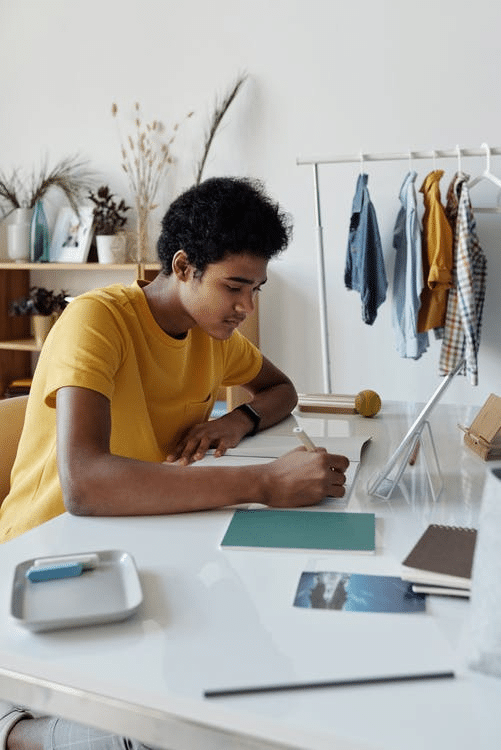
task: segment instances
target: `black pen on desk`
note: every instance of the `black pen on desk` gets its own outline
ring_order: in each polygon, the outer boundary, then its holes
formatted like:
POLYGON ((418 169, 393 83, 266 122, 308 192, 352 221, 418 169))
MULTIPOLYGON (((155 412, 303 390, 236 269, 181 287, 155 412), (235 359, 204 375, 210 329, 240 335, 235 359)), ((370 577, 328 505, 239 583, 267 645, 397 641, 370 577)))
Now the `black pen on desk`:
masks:
POLYGON ((388 683, 455 678, 455 674, 452 670, 443 672, 421 673, 344 679, 344 680, 281 684, 262 686, 253 686, 237 688, 207 690, 202 694, 207 698, 215 698, 264 693, 324 688, 359 686, 388 683))
POLYGON ((303 444, 306 447, 307 451, 314 452, 317 448, 311 439, 303 429, 299 427, 295 427, 293 431, 294 433, 303 444))

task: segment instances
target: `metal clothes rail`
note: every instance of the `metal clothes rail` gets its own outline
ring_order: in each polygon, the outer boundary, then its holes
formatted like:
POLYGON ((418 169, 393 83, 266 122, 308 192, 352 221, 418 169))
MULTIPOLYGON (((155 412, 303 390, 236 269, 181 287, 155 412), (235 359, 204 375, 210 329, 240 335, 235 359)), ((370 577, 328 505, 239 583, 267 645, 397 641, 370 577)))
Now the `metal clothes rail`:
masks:
MULTIPOLYGON (((316 234, 318 257, 318 289, 319 299, 324 391, 332 394, 330 353, 329 340, 325 275, 325 263, 318 168, 321 165, 360 162, 361 170, 366 162, 409 160, 410 166, 414 160, 432 160, 435 168, 436 159, 446 159, 455 158, 458 162, 458 171, 461 171, 461 158, 466 157, 486 157, 486 167, 483 173, 472 181, 469 186, 476 184, 484 178, 501 188, 501 180, 491 173, 490 166, 490 159, 492 155, 501 155, 501 147, 490 147, 484 142, 480 148, 461 148, 457 145, 454 149, 442 150, 414 151, 387 153, 365 153, 337 155, 297 157, 296 165, 309 165, 313 167, 314 199, 316 234)), ((474 209, 477 212, 501 213, 501 207, 474 209)))
POLYGON ((471 157, 479 157, 493 155, 501 155, 501 147, 496 147, 490 148, 486 144, 482 144, 481 148, 472 148, 464 149, 457 146, 453 149, 447 150, 409 151, 405 152, 385 153, 367 153, 361 152, 354 154, 319 156, 299 157, 295 160, 298 165, 314 165, 336 163, 345 163, 387 161, 401 160, 428 159, 426 160, 471 157))

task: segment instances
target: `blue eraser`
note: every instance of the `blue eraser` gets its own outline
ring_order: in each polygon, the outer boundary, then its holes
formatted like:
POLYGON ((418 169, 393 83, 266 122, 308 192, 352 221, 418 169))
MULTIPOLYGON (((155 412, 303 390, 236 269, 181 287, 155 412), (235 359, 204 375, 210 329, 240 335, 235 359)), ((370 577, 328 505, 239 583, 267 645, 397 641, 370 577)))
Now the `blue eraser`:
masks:
POLYGON ((82 574, 83 568, 82 563, 72 562, 68 562, 55 565, 41 566, 37 567, 33 566, 28 569, 25 574, 25 577, 32 582, 41 582, 51 580, 78 576, 82 574))

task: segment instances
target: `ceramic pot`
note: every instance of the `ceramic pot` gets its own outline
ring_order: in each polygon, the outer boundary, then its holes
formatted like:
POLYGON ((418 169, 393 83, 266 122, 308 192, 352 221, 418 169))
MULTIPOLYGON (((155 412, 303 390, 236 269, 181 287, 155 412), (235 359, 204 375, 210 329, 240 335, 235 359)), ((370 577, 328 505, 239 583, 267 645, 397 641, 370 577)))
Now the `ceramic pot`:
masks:
POLYGON ((7 247, 8 258, 16 262, 28 262, 30 259, 31 224, 33 213, 33 209, 23 208, 13 210, 11 222, 8 226, 7 231, 8 242, 7 247))
POLYGON ((33 336, 38 347, 42 347, 48 335, 58 316, 57 312, 50 315, 32 315, 31 319, 33 336))
POLYGON ((105 264, 122 264, 126 262, 126 234, 123 232, 119 232, 114 235, 97 235, 96 240, 98 259, 99 262, 105 264))

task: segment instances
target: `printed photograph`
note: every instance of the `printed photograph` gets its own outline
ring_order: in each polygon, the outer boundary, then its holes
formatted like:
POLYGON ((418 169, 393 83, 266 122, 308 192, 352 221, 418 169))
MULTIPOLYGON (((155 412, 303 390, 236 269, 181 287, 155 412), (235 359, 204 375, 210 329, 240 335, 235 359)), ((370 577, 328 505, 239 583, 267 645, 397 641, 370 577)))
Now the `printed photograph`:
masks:
POLYGON ((426 597, 421 594, 415 594, 411 588, 411 584, 397 577, 371 575, 337 572, 302 572, 294 600, 294 606, 308 608, 340 610, 355 612, 389 612, 408 613, 425 611, 426 597))
POLYGON ((62 208, 58 213, 50 250, 50 258, 52 262, 86 262, 92 238, 93 224, 93 209, 89 206, 80 206, 78 215, 69 207, 62 208))

